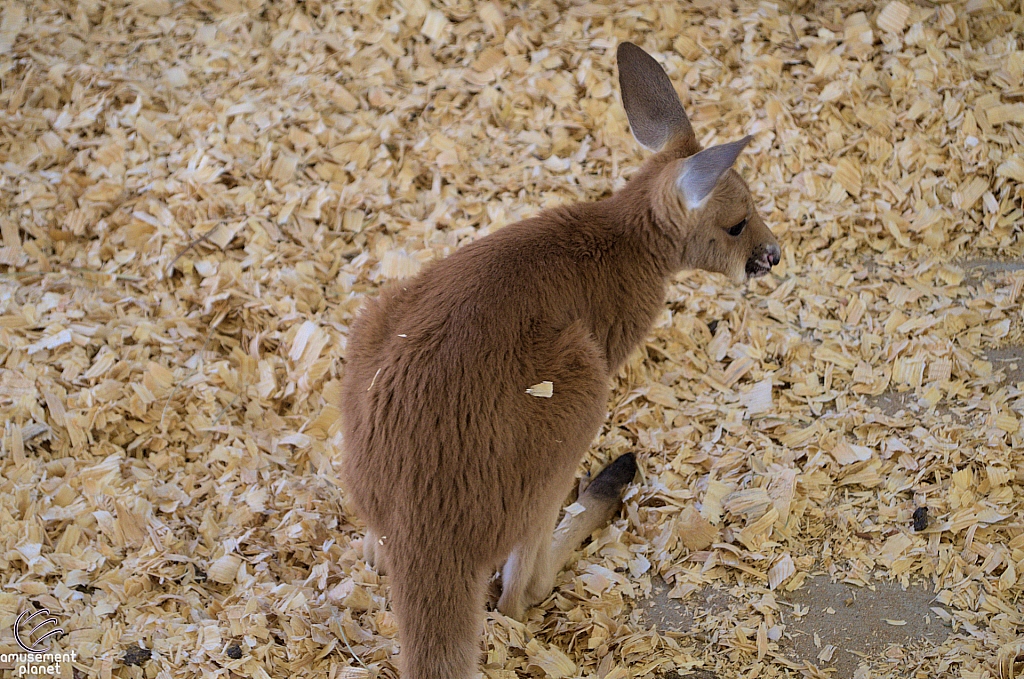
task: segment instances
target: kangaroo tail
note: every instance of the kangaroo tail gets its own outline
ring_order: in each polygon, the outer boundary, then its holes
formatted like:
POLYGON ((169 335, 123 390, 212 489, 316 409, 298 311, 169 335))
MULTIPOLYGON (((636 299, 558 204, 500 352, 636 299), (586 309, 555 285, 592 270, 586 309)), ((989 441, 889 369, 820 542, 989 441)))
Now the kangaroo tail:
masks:
POLYGON ((399 661, 402 679, 468 679, 476 673, 481 654, 480 646, 486 590, 486 573, 474 571, 458 561, 451 553, 427 555, 421 550, 409 555, 396 544, 389 544, 392 601, 399 625, 399 639, 401 646, 399 661))

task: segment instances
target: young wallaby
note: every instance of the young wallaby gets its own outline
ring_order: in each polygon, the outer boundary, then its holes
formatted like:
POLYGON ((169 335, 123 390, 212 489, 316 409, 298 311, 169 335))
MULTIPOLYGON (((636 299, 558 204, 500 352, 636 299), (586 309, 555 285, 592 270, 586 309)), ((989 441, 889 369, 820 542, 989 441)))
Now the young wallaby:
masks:
POLYGON ((343 389, 344 481, 356 509, 368 525, 366 558, 388 572, 401 645, 400 666, 405 679, 462 679, 476 672, 488 580, 502 568, 501 613, 518 618, 551 593, 556 576, 582 540, 613 517, 636 467, 632 455, 620 456, 585 490, 578 501, 587 509, 553 531, 578 465, 604 419, 611 379, 649 330, 664 301, 667 281, 681 269, 699 268, 728 275, 737 282, 768 272, 780 259, 780 246, 758 215, 748 187, 731 166, 750 138, 702 150, 665 71, 639 47, 623 42, 617 52, 622 101, 635 139, 655 153, 621 191, 599 202, 559 207, 503 228, 426 267, 417 277, 386 288, 360 312, 349 338, 343 389), (546 399, 526 390, 543 381, 553 382, 553 394, 546 399))

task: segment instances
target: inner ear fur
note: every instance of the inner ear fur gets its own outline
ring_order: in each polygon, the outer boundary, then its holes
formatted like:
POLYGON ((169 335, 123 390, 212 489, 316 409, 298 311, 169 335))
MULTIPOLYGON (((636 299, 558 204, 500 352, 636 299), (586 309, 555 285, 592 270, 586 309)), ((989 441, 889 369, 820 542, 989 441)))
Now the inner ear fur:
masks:
POLYGON ((617 48, 617 58, 621 96, 631 130, 637 142, 651 151, 659 151, 670 140, 677 137, 684 137, 690 140, 695 140, 692 127, 668 76, 656 60, 635 44, 623 41, 617 48))
POLYGON ((749 135, 738 141, 707 148, 685 159, 676 180, 676 185, 682 194, 687 209, 692 210, 702 207, 725 172, 729 169, 752 138, 749 135))

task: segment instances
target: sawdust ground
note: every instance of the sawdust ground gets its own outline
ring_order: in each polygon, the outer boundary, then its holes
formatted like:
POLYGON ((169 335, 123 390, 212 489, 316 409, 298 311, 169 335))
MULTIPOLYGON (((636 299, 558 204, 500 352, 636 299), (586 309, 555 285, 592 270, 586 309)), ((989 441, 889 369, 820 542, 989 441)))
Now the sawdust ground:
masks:
MULTIPOLYGON (((880 583, 871 588, 858 587, 840 582, 832 582, 826 575, 807 579, 802 588, 783 598, 783 606, 790 611, 784 618, 788 630, 779 645, 794 662, 835 670, 834 679, 852 679, 859 666, 869 667, 889 664, 886 652, 893 646, 933 646, 945 639, 950 630, 930 609, 936 605, 934 594, 925 584, 917 583, 905 589, 893 583, 880 583), (837 648, 828 662, 819 661, 818 656, 830 644, 837 648), (901 621, 906 624, 892 624, 885 621, 901 621)), ((702 617, 719 615, 741 601, 724 590, 705 588, 684 602, 669 598, 670 587, 660 580, 653 583, 651 596, 642 606, 644 622, 656 625, 661 632, 675 632, 689 636, 699 643, 706 643, 700 624, 702 617)))
MULTIPOLYGON (((889 665, 892 670, 903 658, 902 650, 893 647, 933 647, 944 642, 951 628, 936 617, 932 608, 939 606, 928 583, 916 582, 907 588, 887 581, 868 588, 833 581, 825 575, 807 579, 801 587, 782 600, 791 613, 783 619, 789 625, 780 647, 796 662, 835 670, 832 679, 857 679, 873 666, 889 665), (829 660, 823 662, 819 657, 830 644, 837 647, 829 660)), ((725 590, 705 587, 685 601, 669 598, 671 587, 658 577, 653 581, 650 597, 641 604, 642 618, 647 624, 655 624, 660 631, 686 634, 702 644, 709 641, 699 628, 702 618, 721 614, 740 601, 725 590)), ((984 355, 1003 376, 1002 382, 1011 387, 1024 381, 1024 346, 1006 346, 987 350, 984 355)), ((912 392, 887 391, 874 400, 885 415, 899 417, 907 410, 916 411, 920 409, 912 392)), ((1024 262, 978 258, 966 260, 964 267, 971 276, 1024 269, 1024 262)), ((698 674, 675 674, 680 679, 714 679, 714 675, 697 669, 698 674)))

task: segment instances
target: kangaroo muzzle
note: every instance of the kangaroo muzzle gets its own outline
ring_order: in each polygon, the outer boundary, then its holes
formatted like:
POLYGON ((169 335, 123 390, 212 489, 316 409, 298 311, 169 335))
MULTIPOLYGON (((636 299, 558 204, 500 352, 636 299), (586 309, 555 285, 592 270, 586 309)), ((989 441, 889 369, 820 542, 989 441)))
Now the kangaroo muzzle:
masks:
POLYGON ((781 260, 781 250, 779 246, 773 243, 761 248, 752 256, 748 260, 746 264, 746 272, 748 277, 752 278, 762 276, 769 272, 773 266, 777 265, 781 260))

